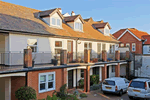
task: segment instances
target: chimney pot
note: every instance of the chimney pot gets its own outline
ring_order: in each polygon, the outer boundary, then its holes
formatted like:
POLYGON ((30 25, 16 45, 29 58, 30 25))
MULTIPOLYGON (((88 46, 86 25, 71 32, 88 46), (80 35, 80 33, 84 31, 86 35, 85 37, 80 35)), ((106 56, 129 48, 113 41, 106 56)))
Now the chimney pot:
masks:
POLYGON ((73 10, 71 13, 71 16, 74 16, 75 14, 73 10))

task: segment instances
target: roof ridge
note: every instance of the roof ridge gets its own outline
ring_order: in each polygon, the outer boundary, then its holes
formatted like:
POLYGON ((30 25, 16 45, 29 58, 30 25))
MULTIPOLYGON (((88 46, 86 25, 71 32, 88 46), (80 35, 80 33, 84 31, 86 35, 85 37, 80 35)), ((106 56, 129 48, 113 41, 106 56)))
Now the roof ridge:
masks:
POLYGON ((40 10, 32 8, 26 7, 24 6, 11 3, 2 1, 0 1, 1 3, 5 3, 11 5, 17 6, 29 9, 40 11, 40 10))

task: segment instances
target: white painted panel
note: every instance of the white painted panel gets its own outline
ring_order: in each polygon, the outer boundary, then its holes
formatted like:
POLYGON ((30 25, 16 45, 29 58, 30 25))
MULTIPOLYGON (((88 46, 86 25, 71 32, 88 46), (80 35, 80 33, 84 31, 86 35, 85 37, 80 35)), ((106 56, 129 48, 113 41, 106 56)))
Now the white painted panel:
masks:
POLYGON ((109 66, 109 77, 115 77, 115 72, 112 72, 112 66, 109 66))
POLYGON ((126 66, 128 65, 124 64, 122 65, 120 65, 120 75, 122 76, 126 76, 126 66))
POLYGON ((93 75, 93 68, 90 68, 90 75, 93 75))

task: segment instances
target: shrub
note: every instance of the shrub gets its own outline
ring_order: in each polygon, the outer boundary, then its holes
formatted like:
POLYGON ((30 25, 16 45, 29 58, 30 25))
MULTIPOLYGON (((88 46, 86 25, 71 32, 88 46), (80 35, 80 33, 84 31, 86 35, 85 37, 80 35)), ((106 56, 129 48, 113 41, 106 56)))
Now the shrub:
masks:
POLYGON ((53 95, 56 94, 56 96, 62 99, 63 100, 65 100, 66 99, 68 95, 66 86, 68 86, 66 84, 64 85, 60 88, 60 92, 56 92, 56 90, 53 94, 53 95))
POLYGON ((60 98, 59 98, 55 95, 52 96, 52 97, 48 95, 46 99, 47 100, 60 100, 60 98))
POLYGON ((15 93, 15 97, 19 100, 27 100, 36 99, 36 91, 31 87, 24 86, 24 87, 19 88, 15 93))
POLYGON ((84 98, 88 96, 84 93, 83 93, 79 95, 81 96, 79 97, 84 98))
POLYGON ((99 82, 99 75, 91 75, 90 78, 91 83, 96 84, 100 83, 99 82))
POLYGON ((77 82, 79 83, 79 88, 84 88, 84 79, 81 79, 77 82))

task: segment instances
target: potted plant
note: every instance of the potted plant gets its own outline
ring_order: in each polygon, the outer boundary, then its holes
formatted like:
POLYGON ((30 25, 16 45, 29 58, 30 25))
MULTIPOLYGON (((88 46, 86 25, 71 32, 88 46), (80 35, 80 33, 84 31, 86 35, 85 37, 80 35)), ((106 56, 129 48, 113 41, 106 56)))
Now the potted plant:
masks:
POLYGON ((57 55, 57 53, 54 57, 54 59, 51 59, 52 63, 52 64, 57 65, 58 64, 57 55))
POLYGON ((34 54, 34 56, 32 60, 32 67, 34 67, 36 56, 36 54, 34 54))

